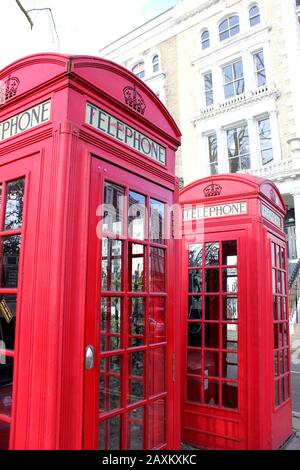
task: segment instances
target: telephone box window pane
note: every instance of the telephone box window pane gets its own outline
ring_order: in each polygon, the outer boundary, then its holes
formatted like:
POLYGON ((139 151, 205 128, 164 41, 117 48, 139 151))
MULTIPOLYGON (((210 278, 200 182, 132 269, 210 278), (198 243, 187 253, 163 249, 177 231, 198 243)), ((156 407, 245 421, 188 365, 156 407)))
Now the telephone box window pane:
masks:
POLYGON ((275 267, 275 245, 272 241, 271 253, 272 257, 272 266, 275 267))
POLYGON ((284 392, 284 378, 283 378, 281 379, 280 380, 280 402, 284 402, 285 401, 284 392))
POLYGON ((20 245, 20 235, 13 235, 15 236, 6 237, 2 238, 0 242, 0 257, 2 260, 2 275, 0 281, 0 286, 8 288, 16 288, 18 284, 18 269, 19 265, 20 245))
POLYGON ((277 313, 277 300, 276 296, 273 296, 273 313, 274 321, 278 320, 277 313))
POLYGON ((219 320, 219 306, 220 300, 219 296, 205 296, 205 320, 219 320))
POLYGON ((188 325, 188 346, 201 347, 202 345, 202 323, 193 322, 189 322, 188 325))
POLYGON ((285 263, 285 252, 284 248, 281 248, 281 265, 282 269, 285 269, 286 268, 285 263))
POLYGON ((285 384, 286 396, 286 400, 290 398, 289 383, 289 378, 287 375, 285 378, 285 384))
POLYGON ((162 342, 166 340, 166 299, 163 297, 150 297, 148 300, 149 306, 148 333, 149 339, 149 343, 157 343, 162 342))
POLYGON ((276 272, 276 291, 277 293, 281 293, 282 292, 281 279, 281 273, 278 269, 276 272))
POLYGON ((187 372, 194 375, 201 375, 202 373, 202 367, 201 363, 202 357, 202 351, 198 349, 188 349, 187 352, 187 372))
POLYGON ((280 374, 283 374, 284 372, 284 366, 283 353, 284 352, 280 351, 280 374))
POLYGON ((187 400, 191 402, 200 403, 201 401, 201 391, 202 381, 200 378, 196 377, 187 376, 187 400))
POLYGON ((219 292, 219 269, 215 269, 214 268, 210 269, 206 269, 205 272, 205 291, 208 292, 219 292))
POLYGON ((223 325, 223 349, 227 349, 236 350, 238 349, 238 326, 234 324, 225 324, 227 325, 223 325))
POLYGON ((144 424, 144 407, 140 407, 132 410, 128 412, 128 450, 141 450, 145 447, 143 446, 144 424))
POLYGON ((13 358, 9 357, 4 357, 0 356, 1 361, 0 362, 0 415, 2 414, 6 416, 11 416, 12 402, 12 393, 13 371, 13 358))
POLYGON ((120 400, 120 394, 121 396, 120 389, 120 378, 118 377, 110 376, 108 382, 109 390, 108 388, 109 399, 109 403, 108 410, 106 411, 111 411, 117 409, 119 409, 121 405, 120 400))
POLYGON ((277 316, 278 320, 282 320, 282 312, 281 297, 277 297, 277 316))
POLYGON ((238 291, 238 286, 237 269, 235 268, 227 268, 222 270, 223 290, 223 292, 230 292, 234 293, 238 291))
POLYGON ((222 387, 222 405, 224 408, 237 409, 238 407, 238 384, 234 382, 223 382, 222 387))
POLYGON ((150 250, 150 292, 165 292, 165 250, 160 248, 151 247, 150 250))
POLYGON ((205 347, 212 348, 219 348, 220 343, 219 336, 219 323, 205 323, 205 336, 204 334, 205 340, 205 347))
POLYGON ((208 265, 219 265, 219 243, 217 242, 213 243, 205 243, 205 264, 208 265))
POLYGON ((146 202, 146 198, 142 195, 133 191, 130 191, 129 194, 128 220, 128 236, 135 239, 143 240, 145 237, 145 222, 146 202))
POLYGON ((108 428, 108 441, 109 445, 107 450, 119 450, 120 448, 120 433, 121 425, 120 420, 121 422, 121 416, 117 416, 107 420, 108 428))
POLYGON ((121 299, 117 297, 103 297, 101 301, 101 337, 104 341, 101 342, 101 351, 119 349, 121 346, 121 299))
POLYGON ((129 347, 140 346, 144 344, 144 338, 145 316, 145 311, 144 298, 133 298, 129 300, 130 304, 130 311, 131 313, 129 317, 129 347))
POLYGON ((109 371, 116 374, 119 374, 121 370, 121 359, 119 355, 115 355, 108 358, 109 367, 109 371))
POLYGON ((208 405, 214 406, 218 406, 219 404, 219 382, 217 381, 210 380, 206 379, 205 381, 204 388, 204 402, 208 405))
POLYGON ((202 297, 189 296, 188 299, 188 304, 189 302, 188 309, 188 318, 191 320, 201 320, 202 318, 202 297))
POLYGON ((275 377, 278 377, 279 375, 279 363, 278 352, 275 352, 274 355, 274 373, 275 377))
POLYGON ((238 375, 237 354, 229 353, 223 353, 222 356, 222 375, 223 377, 229 379, 236 380, 238 379, 238 375))
POLYGON ((23 202, 25 181, 23 178, 18 180, 7 183, 7 195, 5 215, 5 230, 11 230, 18 229, 22 227, 23 212, 23 202))
POLYGON ((103 238, 102 243, 102 291, 120 291, 122 283, 122 241, 118 240, 112 240, 107 238, 103 238))
POLYGON ((129 356, 129 375, 132 376, 136 376, 140 377, 144 375, 144 353, 143 351, 140 351, 132 353, 129 356))
POLYGON ((130 269, 129 276, 129 289, 133 292, 144 291, 144 251, 144 247, 145 246, 133 243, 129 243, 129 271, 130 269))
POLYGON ((118 234, 122 234, 123 232, 124 204, 125 191, 123 187, 118 186, 115 184, 106 182, 104 186, 104 203, 103 232, 118 234))
POLYGON ((284 352, 285 367, 285 371, 288 372, 290 369, 290 363, 289 350, 287 349, 285 349, 284 352))
POLYGON ((148 436, 149 448, 150 449, 161 447, 165 443, 166 439, 165 432, 166 424, 166 420, 165 399, 159 399, 149 404, 148 436))
POLYGON ((150 241, 157 243, 163 243, 164 237, 165 236, 164 232, 165 214, 164 216, 165 210, 165 204, 161 202, 157 201, 153 199, 150 199, 150 241))
POLYGON ((206 375, 210 377, 219 377, 219 353, 215 351, 209 351, 205 350, 204 353, 204 375, 206 375))
POLYGON ((149 380, 149 384, 148 391, 150 396, 158 395, 165 392, 166 388, 165 381, 165 348, 156 348, 154 349, 150 349, 148 353, 148 360, 149 380))
POLYGON ((189 273, 189 292, 192 293, 198 293, 202 292, 202 270, 190 270, 189 273))
POLYGON ((237 263, 237 243, 236 239, 231 241, 223 241, 222 244, 222 264, 225 265, 236 265, 237 263))
POLYGON ((238 319, 238 301, 237 297, 230 297, 224 296, 223 299, 223 319, 227 321, 237 321, 238 319))
MULTIPOLYGON (((16 303, 17 299, 16 295, 10 295, 6 294, 4 295, 0 295, 0 349, 7 350, 14 350, 15 334, 16 312, 16 303)), ((0 363, 0 369, 1 367, 1 361, 0 363)), ((1 374, 0 379, 1 381, 1 374)))
POLYGON ((202 265, 202 244, 190 244, 189 247, 189 267, 197 267, 202 265))
POLYGON ((281 279, 282 290, 282 294, 286 294, 286 284, 285 286, 286 277, 285 272, 281 272, 282 280, 281 279))
POLYGON ((275 406, 279 406, 280 402, 279 401, 279 382, 277 381, 276 380, 274 385, 275 387, 275 406))
POLYGON ((2 422, 0 420, 0 451, 3 450, 8 450, 9 448, 10 429, 10 425, 8 423, 2 422))
POLYGON ((274 326, 274 349, 278 349, 279 345, 278 334, 278 326, 276 323, 274 326))
POLYGON ((129 393, 128 402, 132 404, 137 402, 144 399, 144 387, 143 380, 129 380, 129 393))

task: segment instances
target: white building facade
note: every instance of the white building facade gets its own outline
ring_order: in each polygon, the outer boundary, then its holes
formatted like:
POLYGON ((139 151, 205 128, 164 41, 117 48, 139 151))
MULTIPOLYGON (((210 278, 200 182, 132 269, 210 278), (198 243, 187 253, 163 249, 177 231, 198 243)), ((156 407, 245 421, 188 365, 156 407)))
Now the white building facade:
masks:
POLYGON ((177 122, 182 133, 182 146, 177 155, 177 173, 185 185, 204 176, 230 172, 244 172, 272 179, 282 193, 287 206, 286 229, 288 237, 290 271, 300 256, 300 32, 298 16, 300 9, 299 0, 181 0, 177 5, 100 50, 100 55, 122 64, 141 77, 153 90, 165 104, 177 122))

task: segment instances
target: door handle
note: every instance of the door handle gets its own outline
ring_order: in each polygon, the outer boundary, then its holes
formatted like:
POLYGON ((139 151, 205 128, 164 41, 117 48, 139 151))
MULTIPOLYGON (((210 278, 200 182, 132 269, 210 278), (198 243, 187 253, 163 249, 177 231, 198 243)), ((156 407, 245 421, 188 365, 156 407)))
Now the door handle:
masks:
POLYGON ((90 345, 88 345, 85 350, 85 368, 86 370, 90 370, 93 369, 94 365, 94 347, 90 345))

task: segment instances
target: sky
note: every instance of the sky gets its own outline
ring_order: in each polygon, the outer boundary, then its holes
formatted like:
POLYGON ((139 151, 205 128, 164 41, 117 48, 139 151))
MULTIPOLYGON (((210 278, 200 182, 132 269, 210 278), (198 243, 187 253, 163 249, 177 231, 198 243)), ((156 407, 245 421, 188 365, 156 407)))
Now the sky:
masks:
POLYGON ((34 8, 51 8, 55 22, 56 32, 48 10, 30 12, 34 25, 32 31, 25 16, 18 8, 15 0, 0 0, 0 16, 1 20, 0 35, 0 69, 14 61, 29 54, 40 52, 57 52, 79 54, 97 55, 100 48, 160 13, 173 6, 181 0, 20 0, 26 10, 34 8))

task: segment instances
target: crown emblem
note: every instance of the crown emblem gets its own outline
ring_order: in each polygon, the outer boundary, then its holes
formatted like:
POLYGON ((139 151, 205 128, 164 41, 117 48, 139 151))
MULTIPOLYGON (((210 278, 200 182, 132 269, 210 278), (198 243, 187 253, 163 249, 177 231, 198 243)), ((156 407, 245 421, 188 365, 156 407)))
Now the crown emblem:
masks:
POLYGON ((204 188, 203 192, 205 196, 205 197, 209 197, 216 196, 220 195, 222 190, 222 187, 218 184, 211 183, 211 184, 204 188))
POLYGON ((136 90, 135 86, 132 87, 128 86, 123 89, 124 99, 125 97, 125 103, 132 108, 143 115, 145 111, 146 107, 145 103, 142 96, 136 90))
POLYGON ((7 80, 3 82, 2 81, 2 86, 0 88, 0 104, 4 103, 4 102, 13 97, 16 95, 20 82, 20 80, 16 77, 11 77, 9 76, 7 80))

